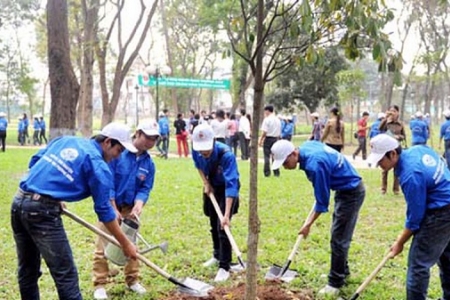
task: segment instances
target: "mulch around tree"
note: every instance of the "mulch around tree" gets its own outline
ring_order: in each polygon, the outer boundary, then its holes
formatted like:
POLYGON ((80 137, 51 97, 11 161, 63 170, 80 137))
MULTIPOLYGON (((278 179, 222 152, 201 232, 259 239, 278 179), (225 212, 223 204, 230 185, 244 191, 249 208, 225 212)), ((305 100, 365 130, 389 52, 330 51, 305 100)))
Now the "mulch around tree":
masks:
MULTIPOLYGON (((284 289, 278 281, 265 281, 262 285, 258 285, 257 290, 257 300, 314 300, 313 292, 309 290, 293 291, 286 289, 284 289)), ((208 296, 200 298, 180 293, 176 291, 171 293, 166 297, 161 300, 196 300, 200 299, 207 300, 221 300, 225 299, 236 300, 244 300, 245 296, 245 283, 240 283, 232 287, 218 287, 210 291, 208 296)))

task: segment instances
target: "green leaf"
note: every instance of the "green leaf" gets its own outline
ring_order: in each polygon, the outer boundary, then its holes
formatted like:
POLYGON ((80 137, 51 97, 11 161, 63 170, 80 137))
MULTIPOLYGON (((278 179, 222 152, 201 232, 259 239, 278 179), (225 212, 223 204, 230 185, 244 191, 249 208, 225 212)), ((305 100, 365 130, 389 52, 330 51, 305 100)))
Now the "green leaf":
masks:
POLYGON ((253 43, 255 39, 255 36, 252 32, 249 36, 249 41, 253 43))
POLYGON ((374 60, 377 60, 378 59, 380 55, 381 49, 380 43, 376 43, 374 46, 373 50, 372 51, 372 56, 374 60))

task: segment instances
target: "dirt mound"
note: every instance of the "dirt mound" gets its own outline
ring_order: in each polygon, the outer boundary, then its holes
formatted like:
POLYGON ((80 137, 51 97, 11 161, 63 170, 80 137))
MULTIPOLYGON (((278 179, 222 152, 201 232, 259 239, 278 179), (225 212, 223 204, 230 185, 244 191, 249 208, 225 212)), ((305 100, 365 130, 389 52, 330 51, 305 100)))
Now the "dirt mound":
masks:
MULTIPOLYGON (((297 291, 291 291, 282 288, 279 283, 266 281, 263 285, 258 285, 257 290, 257 299, 262 300, 312 300, 314 299, 312 291, 307 290, 297 291)), ((176 292, 172 293, 162 300, 195 300, 199 299, 210 300, 221 300, 225 299, 236 300, 244 300, 245 296, 245 283, 240 283, 233 287, 218 287, 209 292, 207 297, 200 298, 187 295, 176 292)))

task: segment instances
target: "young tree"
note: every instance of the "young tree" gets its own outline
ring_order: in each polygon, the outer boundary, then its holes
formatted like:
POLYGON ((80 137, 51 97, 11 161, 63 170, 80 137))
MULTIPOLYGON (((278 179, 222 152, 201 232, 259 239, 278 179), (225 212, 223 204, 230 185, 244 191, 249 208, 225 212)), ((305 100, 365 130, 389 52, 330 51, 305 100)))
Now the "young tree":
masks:
POLYGON ((346 57, 356 60, 361 54, 361 48, 373 48, 373 57, 379 62, 385 59, 386 53, 390 46, 388 36, 381 31, 385 23, 393 18, 392 12, 382 7, 378 0, 360 1, 356 0, 348 1, 291 1, 287 3, 283 1, 270 1, 258 0, 256 5, 251 5, 248 1, 240 0, 240 7, 241 11, 239 15, 233 15, 229 23, 231 27, 230 33, 237 32, 243 32, 244 42, 254 42, 253 47, 242 47, 243 43, 236 45, 231 37, 233 51, 247 62, 254 77, 254 94, 250 173, 248 260, 246 299, 256 299, 257 252, 259 228, 257 182, 258 151, 257 151, 259 127, 263 104, 265 83, 288 71, 292 65, 303 60, 316 61, 323 56, 323 47, 339 44, 344 50, 346 57), (249 21, 256 18, 256 27, 249 21))
POLYGON ((50 128, 49 133, 51 138, 62 135, 69 134, 75 134, 76 110, 80 87, 73 69, 70 57, 70 50, 68 24, 68 11, 67 0, 48 0, 47 5, 48 59, 51 96, 52 101, 51 105, 50 128))

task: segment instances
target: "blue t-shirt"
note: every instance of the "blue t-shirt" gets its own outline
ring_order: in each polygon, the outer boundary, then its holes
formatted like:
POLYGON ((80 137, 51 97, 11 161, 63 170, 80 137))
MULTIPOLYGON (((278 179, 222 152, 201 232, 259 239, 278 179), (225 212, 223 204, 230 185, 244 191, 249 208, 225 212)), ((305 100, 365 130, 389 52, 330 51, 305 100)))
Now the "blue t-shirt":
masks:
POLYGON ((371 126, 369 136, 370 140, 371 139, 377 135, 381 133, 380 129, 379 129, 381 121, 381 119, 377 119, 371 126))
POLYGON ((446 120, 441 126, 440 135, 441 140, 443 138, 445 141, 450 140, 450 120, 446 120))
POLYGON ((427 140, 429 135, 428 130, 428 126, 426 122, 420 119, 415 119, 410 121, 410 127, 412 135, 412 144, 425 144, 427 140))
POLYGON ((170 131, 170 129, 169 122, 167 117, 163 117, 158 120, 160 135, 169 135, 170 131))
POLYGON ((119 159, 114 160, 109 163, 114 179, 114 187, 109 196, 114 199, 117 205, 128 205, 133 206, 136 199, 142 200, 145 204, 147 202, 154 183, 155 169, 155 165, 147 151, 137 157, 136 154, 125 150, 121 155, 119 159))
POLYGON ((8 123, 6 118, 2 117, 0 117, 0 131, 6 131, 8 126, 8 123))
POLYGON ((291 122, 285 122, 285 124, 282 130, 281 134, 282 138, 284 138, 288 136, 292 136, 294 131, 294 124, 291 122))
POLYGON ((34 119, 33 122, 33 129, 35 130, 39 130, 41 129, 39 120, 38 119, 34 119))
POLYGON ((67 136, 54 139, 47 147, 41 150, 31 158, 29 165, 30 170, 20 183, 20 188, 25 191, 42 194, 59 200, 71 202, 79 201, 88 197, 92 196, 94 203, 94 209, 98 216, 100 221, 105 222, 109 222, 114 220, 116 216, 115 212, 110 203, 109 193, 113 187, 112 175, 107 163, 103 159, 103 152, 99 143, 94 140, 83 139, 77 137, 67 136))
POLYGON ((450 172, 446 164, 436 152, 427 146, 421 145, 417 145, 403 151, 400 156, 395 171, 395 175, 399 178, 399 182, 404 193, 407 206, 405 227, 413 231, 415 231, 419 229, 427 209, 436 209, 450 204, 450 172))
POLYGON ((213 187, 225 187, 225 193, 226 197, 231 197, 236 198, 239 194, 239 172, 238 172, 236 159, 230 148, 225 144, 215 141, 213 151, 209 158, 205 158, 198 152, 194 150, 192 152, 192 158, 193 158, 195 167, 203 172, 210 182, 213 187))
POLYGON ((330 195, 330 190, 339 191, 351 190, 357 188, 362 179, 353 167, 342 154, 323 143, 316 141, 307 141, 302 144, 299 149, 300 152, 299 157, 300 169, 304 170, 308 179, 313 185, 316 202, 315 211, 322 213, 328 211, 330 195))

